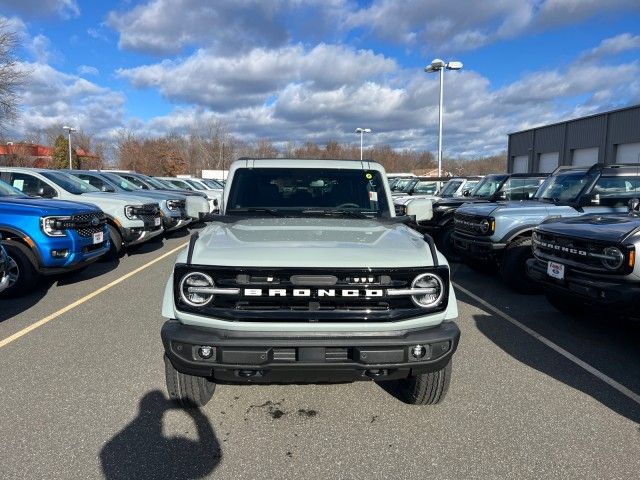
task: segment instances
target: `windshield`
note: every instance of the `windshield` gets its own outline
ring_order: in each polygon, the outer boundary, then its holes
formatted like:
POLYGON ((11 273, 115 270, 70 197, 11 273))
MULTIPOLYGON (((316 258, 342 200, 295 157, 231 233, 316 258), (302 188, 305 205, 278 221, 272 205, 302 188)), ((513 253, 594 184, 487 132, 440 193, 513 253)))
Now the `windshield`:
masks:
POLYGON ((585 186, 592 177, 586 175, 587 172, 583 170, 577 171, 568 171, 548 177, 539 188, 534 197, 537 199, 548 200, 556 202, 566 202, 575 200, 585 186))
POLYGON ((413 193, 432 195, 437 191, 438 187, 438 181, 418 181, 415 185, 413 189, 413 193))
POLYGON ((463 181, 461 180, 449 180, 445 185, 439 195, 439 196, 444 197, 452 197, 461 185, 462 185, 463 181))
POLYGON ((157 189, 167 189, 167 187, 164 183, 157 179, 152 177, 148 177, 146 176, 145 175, 144 180, 152 186, 157 189))
POLYGON ((24 193, 8 184, 0 180, 0 197, 17 196, 23 197, 26 196, 24 193))
POLYGON ((202 179, 201 182, 202 182, 206 185, 212 189, 223 189, 223 186, 219 183, 214 180, 210 179, 202 179))
POLYGON ((481 198, 488 198, 494 195, 495 193, 500 187, 506 178, 508 178, 508 175, 489 175, 479 181, 475 187, 471 192, 470 196, 481 198))
POLYGON ((67 173, 55 171, 44 171, 40 172, 43 176, 71 194, 79 195, 84 193, 93 192, 100 192, 100 190, 85 182, 67 173))
POLYGON ((205 190, 207 189, 198 182, 193 180, 187 179, 186 182, 187 183, 192 186, 198 190, 205 190))
POLYGON ((249 169, 243 168, 237 170, 231 184, 228 203, 227 214, 242 214, 246 212, 254 213, 259 210, 278 215, 289 215, 293 213, 303 216, 318 214, 362 214, 372 216, 390 216, 383 180, 379 172, 374 170, 329 169, 323 168, 289 168, 285 169, 267 168, 259 168, 249 169))
POLYGON ((415 181, 415 179, 411 178, 400 178, 402 179, 398 179, 398 181, 394 183, 392 190, 395 191, 408 191, 410 187, 415 181))
POLYGON ((133 183, 115 174, 107 173, 101 173, 102 177, 114 183, 124 190, 129 191, 138 191, 142 188, 133 183))

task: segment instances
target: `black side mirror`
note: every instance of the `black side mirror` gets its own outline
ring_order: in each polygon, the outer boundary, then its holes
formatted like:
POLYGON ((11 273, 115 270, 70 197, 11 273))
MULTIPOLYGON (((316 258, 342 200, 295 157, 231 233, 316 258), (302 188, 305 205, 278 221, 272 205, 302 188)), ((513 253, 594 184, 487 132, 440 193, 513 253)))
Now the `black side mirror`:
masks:
POLYGON ((636 198, 632 198, 634 199, 629 200, 628 205, 630 213, 640 213, 640 199, 636 198))
POLYGON ((115 189, 113 187, 106 185, 102 185, 100 189, 103 192, 115 193, 115 189))
POLYGON ((462 196, 466 197, 470 196, 470 191, 469 189, 465 189, 464 191, 463 189, 462 196))

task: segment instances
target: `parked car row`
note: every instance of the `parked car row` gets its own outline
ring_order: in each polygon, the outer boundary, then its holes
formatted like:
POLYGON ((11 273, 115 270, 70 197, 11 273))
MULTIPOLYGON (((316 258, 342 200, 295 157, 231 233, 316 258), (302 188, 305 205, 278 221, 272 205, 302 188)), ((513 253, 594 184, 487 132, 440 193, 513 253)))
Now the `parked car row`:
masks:
POLYGON ((182 229, 216 211, 204 193, 170 187, 152 178, 139 174, 120 174, 106 171, 54 170, 26 168, 0 167, 0 231, 2 248, 0 252, 0 289, 4 296, 15 296, 30 290, 40 276, 64 273, 80 269, 101 258, 118 257, 124 249, 161 237, 164 233, 182 229), (130 182, 127 177, 135 178, 138 183, 130 182))
POLYGON ((543 290, 552 305, 567 313, 579 314, 600 309, 627 315, 637 313, 636 300, 640 291, 640 265, 636 264, 636 250, 640 246, 640 166, 636 164, 596 165, 589 167, 560 167, 548 176, 541 174, 503 174, 485 176, 468 195, 454 199, 438 199, 433 202, 431 218, 418 223, 416 228, 433 236, 439 248, 449 260, 463 262, 480 271, 499 273, 509 287, 521 293, 534 293, 543 290))

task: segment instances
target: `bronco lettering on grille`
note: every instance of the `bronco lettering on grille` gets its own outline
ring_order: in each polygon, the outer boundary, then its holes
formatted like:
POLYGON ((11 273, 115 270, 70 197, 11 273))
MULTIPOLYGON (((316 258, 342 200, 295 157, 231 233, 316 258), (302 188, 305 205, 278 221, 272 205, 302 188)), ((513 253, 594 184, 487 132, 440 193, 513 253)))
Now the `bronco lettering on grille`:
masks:
POLYGON ((283 297, 310 297, 314 296, 321 297, 334 297, 338 296, 347 297, 383 297, 385 290, 377 289, 367 289, 363 290, 353 289, 345 289, 341 290, 331 289, 295 289, 291 290, 283 289, 243 289, 244 296, 256 297, 265 296, 274 297, 278 296, 283 297))

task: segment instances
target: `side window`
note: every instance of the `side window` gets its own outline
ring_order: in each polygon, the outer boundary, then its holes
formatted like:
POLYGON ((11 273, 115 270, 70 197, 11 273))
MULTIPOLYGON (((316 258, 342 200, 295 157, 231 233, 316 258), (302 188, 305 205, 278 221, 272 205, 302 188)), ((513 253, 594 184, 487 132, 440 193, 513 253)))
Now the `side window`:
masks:
POLYGON ((148 188, 145 184, 134 177, 126 175, 121 175, 121 176, 135 185, 142 189, 148 190, 148 188))
POLYGON ((507 200, 515 200, 513 201, 532 199, 540 184, 540 179, 536 178, 511 178, 503 188, 507 200))
POLYGON ((27 174, 15 172, 12 172, 10 178, 10 184, 15 188, 30 196, 43 196, 49 198, 57 196, 56 191, 50 185, 34 176, 27 174))
POLYGON ((77 177, 81 180, 99 189, 102 189, 106 184, 100 179, 90 175, 82 174, 77 175, 77 177))

